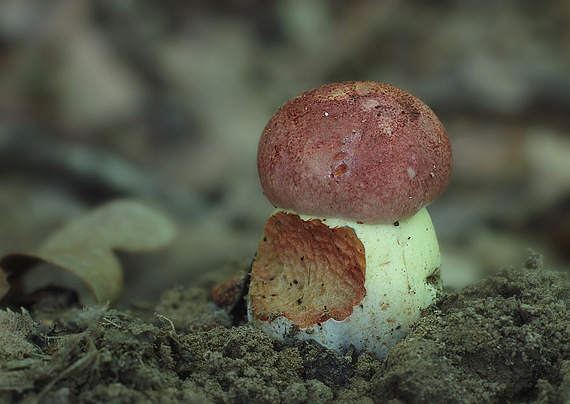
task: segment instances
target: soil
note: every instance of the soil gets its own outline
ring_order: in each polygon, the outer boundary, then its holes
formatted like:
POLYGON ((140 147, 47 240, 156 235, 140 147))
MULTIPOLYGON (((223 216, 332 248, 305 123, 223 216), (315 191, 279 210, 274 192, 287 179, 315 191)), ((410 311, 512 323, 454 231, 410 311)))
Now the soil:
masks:
POLYGON ((309 342, 291 341, 279 342, 248 326, 213 303, 210 288, 180 287, 166 292, 157 304, 142 301, 123 310, 78 306, 69 299, 42 299, 28 305, 28 310, 0 311, 0 403, 300 403, 434 403, 562 403, 570 401, 570 284, 562 274, 543 269, 541 257, 532 253, 521 269, 507 268, 457 292, 445 294, 437 304, 430 306, 410 334, 381 362, 368 353, 342 355, 309 342))

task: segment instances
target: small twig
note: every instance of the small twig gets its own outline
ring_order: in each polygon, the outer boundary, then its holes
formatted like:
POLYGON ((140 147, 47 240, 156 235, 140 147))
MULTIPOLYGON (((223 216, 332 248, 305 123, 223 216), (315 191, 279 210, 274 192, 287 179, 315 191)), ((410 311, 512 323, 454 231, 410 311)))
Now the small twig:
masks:
POLYGON ((155 316, 161 319, 165 320, 169 323, 171 327, 171 331, 176 331, 175 327, 173 323, 170 319, 165 316, 155 312, 154 315, 155 316))
POLYGON ((61 372, 54 378, 34 397, 30 399, 29 404, 39 404, 43 398, 54 386, 58 382, 67 376, 72 372, 77 369, 89 364, 96 358, 97 354, 97 350, 94 345, 92 341, 88 338, 89 345, 89 349, 87 353, 82 357, 73 363, 61 372))

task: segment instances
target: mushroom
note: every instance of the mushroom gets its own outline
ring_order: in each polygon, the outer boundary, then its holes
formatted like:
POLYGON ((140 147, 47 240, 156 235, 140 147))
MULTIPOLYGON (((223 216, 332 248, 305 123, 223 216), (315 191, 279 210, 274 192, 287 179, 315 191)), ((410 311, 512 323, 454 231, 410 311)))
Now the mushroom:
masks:
POLYGON ((265 227, 252 267, 248 306, 248 318, 252 325, 279 339, 289 336, 314 340, 327 347, 344 353, 352 347, 359 351, 372 351, 382 359, 388 350, 405 336, 424 308, 434 302, 441 285, 439 280, 440 254, 436 235, 426 207, 442 193, 449 182, 452 166, 451 146, 444 127, 431 109, 416 97, 396 87, 384 83, 352 81, 325 85, 305 92, 286 102, 269 121, 259 141, 258 170, 263 191, 275 208, 265 227))

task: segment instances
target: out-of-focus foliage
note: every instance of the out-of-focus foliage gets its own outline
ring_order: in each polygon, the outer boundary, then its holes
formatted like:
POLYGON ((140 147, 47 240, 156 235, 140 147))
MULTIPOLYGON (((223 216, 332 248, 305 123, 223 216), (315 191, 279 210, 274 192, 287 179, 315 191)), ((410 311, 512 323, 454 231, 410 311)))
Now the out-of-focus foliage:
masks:
POLYGON ((0 251, 25 250, 38 244, 62 221, 112 197, 125 196, 153 200, 176 218, 181 234, 167 257, 160 257, 161 266, 169 269, 169 277, 156 273, 157 261, 149 259, 127 268, 127 296, 149 296, 177 282, 190 283, 232 258, 252 258, 271 207, 263 197, 256 173, 256 148, 263 127, 279 105, 300 92, 329 81, 372 80, 391 83, 413 93, 433 108, 448 130, 455 157, 454 173, 448 191, 429 207, 443 249, 443 277, 459 287, 468 275, 523 261, 529 245, 542 252, 551 266, 570 267, 570 171, 565 167, 570 158, 570 7, 566 0, 535 1, 299 1, 291 0, 153 1, 19 0, 0 4, 0 210, 4 224, 0 230, 0 251))

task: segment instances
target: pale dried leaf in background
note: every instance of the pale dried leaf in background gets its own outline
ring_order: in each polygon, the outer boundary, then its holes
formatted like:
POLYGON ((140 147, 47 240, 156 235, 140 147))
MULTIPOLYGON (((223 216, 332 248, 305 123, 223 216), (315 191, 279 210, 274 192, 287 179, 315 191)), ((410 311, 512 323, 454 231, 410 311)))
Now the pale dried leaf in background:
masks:
POLYGON ((9 285, 7 281, 8 277, 21 275, 34 264, 41 262, 49 263, 64 269, 81 279, 91 291, 97 303, 116 303, 121 295, 123 284, 123 275, 121 266, 113 251, 144 252, 160 248, 168 244, 174 237, 174 226, 168 218, 136 201, 130 200, 122 200, 109 203, 70 223, 55 233, 36 251, 29 253, 15 253, 6 255, 0 259, 0 296, 4 296, 8 291, 9 285))

